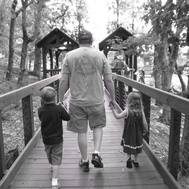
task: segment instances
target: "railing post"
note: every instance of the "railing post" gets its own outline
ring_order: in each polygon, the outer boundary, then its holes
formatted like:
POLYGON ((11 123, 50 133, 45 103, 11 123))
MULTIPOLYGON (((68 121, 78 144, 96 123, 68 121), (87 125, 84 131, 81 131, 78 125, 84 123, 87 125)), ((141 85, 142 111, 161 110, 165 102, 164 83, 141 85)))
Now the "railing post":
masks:
POLYGON ((181 118, 181 113, 173 109, 171 109, 171 123, 170 127, 169 144, 168 162, 168 168, 171 174, 173 175, 176 180, 177 178, 179 166, 179 154, 180 140, 180 136, 181 118))
MULTIPOLYGON (((115 99, 116 101, 119 105, 120 106, 119 100, 120 98, 119 85, 120 81, 117 80, 116 79, 114 83, 115 87, 115 99)), ((116 70, 116 74, 120 75, 121 74, 121 70, 120 72, 117 68, 116 70)))
POLYGON ((56 86, 57 88, 56 87, 57 93, 57 102, 59 102, 59 80, 56 81, 56 86))
POLYGON ((3 133, 2 125, 2 121, 1 110, 0 111, 0 179, 3 177, 5 169, 5 163, 4 148, 3 133))
MULTIPOLYGON (((125 90, 125 84, 123 82, 119 81, 117 81, 118 87, 116 91, 116 100, 119 105, 123 110, 125 106, 126 97, 125 96, 126 93, 125 90)), ((119 69, 118 71, 117 69, 117 74, 120 75, 121 75, 121 69, 119 69)))
MULTIPOLYGON (((144 107, 144 112, 146 119, 146 120, 148 124, 148 130, 149 132, 150 130, 150 120, 151 106, 151 97, 148 96, 142 93, 141 93, 143 105, 144 107)), ((149 133, 149 135, 144 138, 149 145, 150 131, 149 133)))
POLYGON ((124 109, 125 109, 126 100, 126 96, 125 85, 123 82, 119 82, 119 103, 121 108, 124 109))
POLYGON ((25 145, 29 142, 32 137, 34 133, 34 122, 33 111, 32 96, 30 95, 25 97, 22 99, 22 103, 23 119, 24 133, 24 137, 25 145))

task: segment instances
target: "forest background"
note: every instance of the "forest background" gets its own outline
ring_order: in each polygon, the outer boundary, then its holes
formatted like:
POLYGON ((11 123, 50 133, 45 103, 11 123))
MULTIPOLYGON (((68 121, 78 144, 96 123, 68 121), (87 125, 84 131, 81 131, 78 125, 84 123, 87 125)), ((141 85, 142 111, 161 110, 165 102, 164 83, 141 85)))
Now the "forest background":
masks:
MULTIPOLYGON (((100 41, 117 28, 122 26, 134 35, 126 41, 120 41, 119 45, 116 45, 117 50, 121 50, 123 47, 129 49, 126 54, 135 53, 142 62, 151 66, 153 79, 149 84, 157 88, 183 96, 187 99, 189 95, 188 74, 189 63, 188 62, 189 53, 188 49, 189 41, 189 0, 146 0, 142 1, 138 0, 111 0, 107 1, 73 0, 0 0, 0 62, 1 78, 0 82, 1 94, 35 81, 41 79, 41 50, 37 48, 35 44, 47 34, 55 28, 58 28, 77 41, 79 33, 82 28, 90 29, 94 35, 95 42, 96 46, 100 41), (179 81, 179 88, 175 88, 172 81, 176 74, 177 79, 176 86, 179 81), (99 8, 100 4, 104 6, 99 8)), ((154 104, 153 108, 156 112, 152 118, 157 120, 151 137, 158 140, 150 142, 155 146, 159 146, 159 157, 166 162, 166 157, 167 149, 161 146, 167 146, 158 142, 160 137, 165 138, 164 133, 168 137, 168 127, 170 120, 170 111, 164 106, 154 104)), ((189 115, 183 115, 183 131, 181 145, 181 152, 180 173, 179 178, 184 178, 185 182, 185 188, 189 181, 189 115)), ((6 147, 7 151, 15 146, 10 142, 12 135, 16 135, 10 128, 8 121, 10 122, 11 113, 7 113, 7 111, 3 109, 4 121, 8 123, 5 124, 4 133, 6 136, 6 147)), ((15 105, 13 109, 19 109, 19 105, 15 105)), ((111 45, 115 45, 115 41, 110 41, 111 45)), ((15 119, 19 120, 13 112, 15 119)), ((168 143, 166 138, 163 142, 168 143)))

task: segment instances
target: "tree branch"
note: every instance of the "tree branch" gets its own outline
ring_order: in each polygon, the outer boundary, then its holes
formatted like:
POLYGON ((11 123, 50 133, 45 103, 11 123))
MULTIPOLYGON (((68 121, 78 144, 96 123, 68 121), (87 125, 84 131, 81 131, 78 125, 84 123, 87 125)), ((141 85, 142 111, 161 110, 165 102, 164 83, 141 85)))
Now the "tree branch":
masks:
MULTIPOLYGON (((22 7, 15 12, 16 17, 18 17, 19 14, 23 11, 23 7, 22 7)), ((25 8, 29 7, 29 6, 35 2, 35 0, 31 0, 26 6, 25 4, 25 8)), ((25 2, 22 0, 23 4, 25 2)))

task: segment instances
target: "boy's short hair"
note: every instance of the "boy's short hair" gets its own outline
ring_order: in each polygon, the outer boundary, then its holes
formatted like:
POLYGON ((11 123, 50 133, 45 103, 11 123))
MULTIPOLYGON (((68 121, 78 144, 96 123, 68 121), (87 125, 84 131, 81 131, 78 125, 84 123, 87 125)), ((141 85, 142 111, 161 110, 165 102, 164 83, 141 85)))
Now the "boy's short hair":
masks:
POLYGON ((44 104, 48 104, 53 103, 55 102, 56 92, 54 88, 49 86, 45 87, 41 90, 41 95, 40 95, 42 99, 44 104))

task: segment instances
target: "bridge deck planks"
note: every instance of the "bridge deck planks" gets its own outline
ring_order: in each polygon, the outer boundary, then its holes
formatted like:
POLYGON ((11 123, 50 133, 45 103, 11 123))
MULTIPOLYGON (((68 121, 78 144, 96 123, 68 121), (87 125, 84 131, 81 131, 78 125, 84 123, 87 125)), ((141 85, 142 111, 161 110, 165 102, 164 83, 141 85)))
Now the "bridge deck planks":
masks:
MULTIPOLYGON (((63 161, 60 170, 60 182, 61 188, 68 189, 105 189, 169 189, 164 183, 162 178, 144 152, 139 157, 140 167, 138 168, 127 169, 125 165, 127 157, 122 151, 120 144, 120 142, 123 126, 123 120, 116 120, 108 106, 107 98, 106 101, 107 126, 104 130, 104 135, 101 153, 105 167, 101 169, 94 168, 90 163, 90 173, 83 173, 78 166, 78 162, 80 158, 80 154, 77 145, 77 139, 75 134, 66 130, 64 126, 64 144, 63 161)), ((31 153, 24 162, 14 179, 10 185, 10 189, 49 189, 51 184, 49 166, 41 139, 31 153)), ((89 158, 91 158, 91 154, 93 150, 92 132, 89 132, 89 158)))

